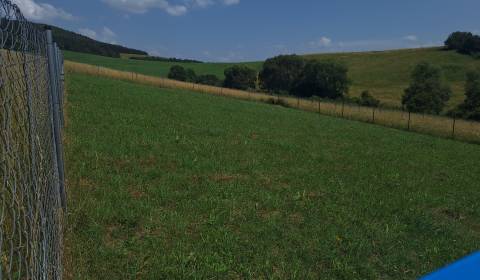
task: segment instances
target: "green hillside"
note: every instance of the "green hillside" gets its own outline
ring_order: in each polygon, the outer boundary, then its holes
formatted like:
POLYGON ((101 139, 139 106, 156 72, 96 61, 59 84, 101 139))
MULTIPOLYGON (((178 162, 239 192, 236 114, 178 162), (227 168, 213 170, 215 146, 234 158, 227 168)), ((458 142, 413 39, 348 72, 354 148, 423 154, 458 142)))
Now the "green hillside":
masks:
MULTIPOLYGON (((309 55, 305 57, 316 59, 332 59, 346 64, 349 68, 349 75, 352 81, 351 96, 357 96, 364 90, 369 90, 373 95, 390 105, 399 106, 404 89, 408 86, 411 71, 416 64, 423 61, 429 62, 442 68, 446 79, 452 87, 454 95, 450 103, 451 107, 463 101, 464 95, 464 82, 466 70, 480 67, 480 60, 464 55, 459 54, 454 51, 446 51, 440 48, 426 48, 424 49, 411 49, 391 51, 375 52, 351 53, 309 55)), ((66 52, 66 58, 73 61, 108 67, 116 69, 136 72, 149 75, 165 77, 172 65, 177 64, 194 69, 199 74, 214 74, 223 78, 223 72, 225 68, 234 64, 217 63, 189 64, 125 60, 115 59, 70 52, 66 52)), ((261 69, 262 62, 244 63, 257 70, 261 69)))
POLYGON ((93 39, 83 35, 54 26, 42 24, 36 24, 38 28, 42 29, 42 30, 48 27, 52 30, 53 36, 55 41, 62 50, 81 52, 100 55, 112 57, 120 58, 122 53, 129 53, 133 55, 142 55, 144 56, 148 54, 143 51, 135 49, 124 47, 119 45, 102 42, 93 39))
POLYGON ((66 139, 66 152, 69 200, 69 218, 66 236, 67 274, 76 279, 415 279, 480 248, 480 195, 477 188, 480 177, 480 146, 395 130, 368 124, 321 116, 297 110, 184 91, 167 90, 120 81, 68 73, 67 78, 68 97, 66 139))
MULTIPOLYGON (((229 67, 239 63, 187 63, 169 62, 149 61, 126 59, 127 55, 123 55, 124 59, 119 59, 82 53, 64 51, 65 59, 77 62, 106 67, 118 70, 129 71, 152 76, 163 77, 167 76, 172 65, 179 65, 193 69, 198 74, 214 74, 223 79, 224 77, 224 70, 229 67)), ((263 63, 260 62, 254 62, 250 63, 242 63, 259 71, 263 63)))
POLYGON ((468 70, 480 67, 480 60, 466 55, 459 54, 454 51, 446 51, 441 48, 425 48, 423 49, 410 49, 390 51, 334 54, 308 55, 307 58, 320 59, 332 59, 346 64, 349 68, 349 75, 353 83, 352 88, 352 95, 358 95, 363 90, 367 89, 381 100, 390 104, 399 104, 404 90, 408 86, 410 79, 410 74, 416 64, 423 61, 431 63, 440 67, 443 71, 444 76, 451 86, 454 92, 454 96, 451 103, 456 104, 464 100, 464 87, 465 75, 468 70))

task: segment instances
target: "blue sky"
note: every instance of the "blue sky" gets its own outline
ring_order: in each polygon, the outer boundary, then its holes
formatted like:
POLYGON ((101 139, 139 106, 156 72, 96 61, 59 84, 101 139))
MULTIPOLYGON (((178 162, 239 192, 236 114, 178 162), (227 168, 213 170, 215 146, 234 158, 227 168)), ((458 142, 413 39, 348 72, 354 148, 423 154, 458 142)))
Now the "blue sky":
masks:
POLYGON ((34 21, 50 23, 103 41, 115 43, 144 50, 153 55, 200 59, 207 61, 244 61, 264 59, 282 53, 311 53, 394 49, 441 45, 450 32, 459 30, 480 33, 480 1, 476 0, 288 0, 10 0, 19 5, 27 17, 34 21))

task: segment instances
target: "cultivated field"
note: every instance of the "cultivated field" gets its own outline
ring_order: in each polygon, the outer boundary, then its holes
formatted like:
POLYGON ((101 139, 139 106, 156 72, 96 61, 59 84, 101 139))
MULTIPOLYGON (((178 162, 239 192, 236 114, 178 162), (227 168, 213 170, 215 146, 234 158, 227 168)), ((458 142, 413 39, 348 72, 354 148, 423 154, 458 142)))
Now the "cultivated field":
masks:
POLYGON ((68 95, 68 122, 66 137, 69 196, 69 225, 67 235, 68 277, 76 279, 415 279, 480 248, 480 199, 478 189, 480 178, 480 146, 422 135, 275 106, 177 90, 163 89, 121 81, 69 73, 67 77, 68 95))
MULTIPOLYGON (((349 76, 352 80, 351 95, 356 97, 364 90, 368 90, 385 104, 399 107, 404 89, 409 86, 410 74, 415 65, 424 60, 442 68, 447 80, 452 87, 454 95, 450 103, 450 108, 462 102, 464 98, 464 83, 466 70, 480 67, 480 60, 451 51, 445 51, 439 48, 428 48, 424 49, 418 49, 375 52, 310 55, 306 56, 314 59, 330 59, 345 63, 349 68, 349 76)), ((153 76, 166 77, 171 66, 177 63, 137 61, 121 59, 116 59, 70 52, 65 52, 66 59, 73 61, 106 67, 119 70, 135 72, 153 76)), ((224 69, 232 64, 213 63, 197 64, 188 63, 179 65, 194 69, 199 74, 215 74, 222 78, 224 69)), ((261 70, 262 62, 245 63, 253 69, 261 70)))

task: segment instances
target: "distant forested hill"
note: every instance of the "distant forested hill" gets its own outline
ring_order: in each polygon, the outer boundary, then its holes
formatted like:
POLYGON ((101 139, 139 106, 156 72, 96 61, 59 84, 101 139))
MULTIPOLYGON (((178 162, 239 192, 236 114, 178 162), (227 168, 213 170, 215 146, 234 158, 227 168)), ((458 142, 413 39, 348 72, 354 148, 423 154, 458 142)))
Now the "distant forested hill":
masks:
POLYGON ((111 44, 100 42, 85 36, 53 26, 42 24, 37 24, 39 28, 51 27, 53 33, 54 39, 62 50, 72 51, 86 53, 104 56, 119 58, 121 53, 135 54, 140 55, 149 55, 146 52, 139 50, 128 48, 118 45, 111 44))

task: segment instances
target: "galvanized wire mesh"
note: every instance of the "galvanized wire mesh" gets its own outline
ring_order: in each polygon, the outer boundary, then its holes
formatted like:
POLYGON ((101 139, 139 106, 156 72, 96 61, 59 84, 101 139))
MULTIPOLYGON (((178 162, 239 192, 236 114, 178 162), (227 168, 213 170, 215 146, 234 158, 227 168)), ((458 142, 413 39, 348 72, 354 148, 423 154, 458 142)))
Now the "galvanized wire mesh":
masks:
MULTIPOLYGON (((56 125, 54 116, 62 113, 55 110, 55 99, 62 100, 63 86, 60 75, 63 61, 59 50, 51 48, 45 31, 39 29, 25 19, 18 7, 7 0, 0 0, 0 159, 0 279, 62 279, 62 235, 65 197, 63 187, 63 159, 59 158, 61 151, 61 141, 55 142, 56 138, 61 139, 60 126, 56 125), (52 49, 55 56, 49 55, 52 49)), ((62 107, 58 101, 57 109, 62 107)))

